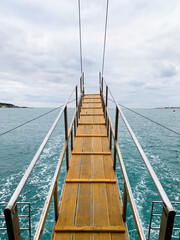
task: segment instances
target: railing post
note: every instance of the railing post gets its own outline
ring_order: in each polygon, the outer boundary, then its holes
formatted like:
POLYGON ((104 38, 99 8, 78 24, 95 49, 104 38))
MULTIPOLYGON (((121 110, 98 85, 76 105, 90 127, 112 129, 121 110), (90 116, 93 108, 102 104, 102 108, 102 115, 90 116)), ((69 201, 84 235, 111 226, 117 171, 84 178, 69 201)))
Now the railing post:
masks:
POLYGON ((82 74, 82 87, 83 85, 82 90, 84 96, 84 71, 82 74))
POLYGON ((15 204, 15 206, 11 209, 5 208, 4 212, 6 224, 8 236, 9 239, 14 240, 19 240, 21 239, 20 230, 18 214, 17 208, 17 204, 15 204))
POLYGON ((106 113, 105 118, 107 129, 107 135, 108 133, 108 127, 109 129, 108 123, 109 125, 108 120, 107 112, 108 98, 108 87, 106 84, 106 102, 105 107, 106 113))
POLYGON ((80 91, 82 94, 82 75, 80 78, 80 91))
POLYGON ((101 95, 101 72, 99 72, 99 83, 100 93, 101 95))
MULTIPOLYGON (((78 124, 78 121, 77 116, 78 112, 77 112, 74 120, 74 136, 76 136, 76 127, 78 124), (76 125, 76 124, 77 124, 77 125, 76 125)), ((78 104, 78 87, 77 84, 75 89, 76 95, 76 109, 77 111, 78 104)))
POLYGON ((73 149, 73 129, 72 127, 71 134, 71 152, 73 149))
POLYGON ((102 88, 102 94, 103 92, 103 81, 104 83, 103 78, 102 76, 101 86, 102 88))
POLYGON ((108 104, 108 86, 106 84, 106 108, 108 104))
POLYGON ((109 136, 109 120, 107 115, 107 136, 109 136))
POLYGON ((28 203, 29 213, 29 239, 31 240, 31 216, 30 203, 28 203))
POLYGON ((123 199, 123 221, 126 222, 126 217, 127 203, 127 194, 126 185, 124 182, 124 186, 123 199))
POLYGON ((175 211, 173 210, 168 211, 168 210, 165 206, 165 204, 163 207, 161 220, 159 236, 159 240, 171 240, 171 238, 173 227, 175 215, 175 211))
POLYGON ((115 133, 114 148, 114 167, 113 165, 115 171, 116 169, 116 146, 118 131, 118 119, 119 111, 117 106, 116 105, 116 110, 115 125, 115 133))
POLYGON ((55 215, 55 219, 56 223, 58 219, 58 214, 59 216, 58 211, 58 191, 57 182, 56 180, 54 191, 54 203, 55 215))
POLYGON ((64 110, 64 116, 65 130, 65 141, 67 141, 66 156, 66 166, 68 172, 69 166, 69 154, 68 139, 68 126, 67 111, 67 105, 64 110))
POLYGON ((110 151, 112 148, 112 131, 110 126, 110 151))
POLYGON ((75 89, 77 90, 75 90, 76 92, 76 108, 78 105, 78 88, 77 85, 75 89))
POLYGON ((76 135, 76 117, 75 115, 74 122, 74 138, 76 135))

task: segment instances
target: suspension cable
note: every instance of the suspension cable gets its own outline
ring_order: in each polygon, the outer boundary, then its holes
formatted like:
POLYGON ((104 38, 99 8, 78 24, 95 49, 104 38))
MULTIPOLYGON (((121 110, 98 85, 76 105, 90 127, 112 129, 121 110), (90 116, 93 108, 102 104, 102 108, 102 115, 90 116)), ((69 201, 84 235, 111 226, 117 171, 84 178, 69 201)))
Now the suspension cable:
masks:
POLYGON ((81 31, 81 9, 80 0, 78 0, 78 6, 79 20, 79 34, 80 48, 80 62, 81 74, 83 72, 82 61, 82 42, 81 37, 82 39, 81 34, 82 36, 81 31))
POLYGON ((107 28, 108 13, 109 5, 109 0, 107 0, 106 11, 105 27, 104 38, 104 44, 103 53, 102 68, 102 75, 103 77, 104 67, 105 56, 106 42, 107 28))
MULTIPOLYGON (((64 106, 65 105, 61 105, 61 106, 55 108, 36 117, 25 122, 17 126, 6 131, 2 133, 0 133, 0 137, 19 128, 25 125, 38 119, 56 110, 64 106)), ((68 102, 69 103, 70 103, 76 100, 74 99, 68 102)))

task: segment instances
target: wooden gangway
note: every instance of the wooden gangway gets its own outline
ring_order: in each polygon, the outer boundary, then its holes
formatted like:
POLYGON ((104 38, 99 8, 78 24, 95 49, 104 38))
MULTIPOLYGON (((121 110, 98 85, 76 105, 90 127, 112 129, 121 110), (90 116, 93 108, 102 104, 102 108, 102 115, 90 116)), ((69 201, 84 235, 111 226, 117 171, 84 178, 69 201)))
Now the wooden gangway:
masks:
POLYGON ((109 147, 109 143, 100 94, 86 94, 84 97, 82 106, 72 153, 71 154, 69 169, 66 175, 65 182, 61 198, 59 209, 58 219, 55 224, 52 236, 52 240, 68 240, 72 239, 77 240, 92 240, 105 239, 103 240, 129 239, 126 225, 123 221, 122 214, 122 204, 116 174, 113 168, 112 154, 109 147))
MULTIPOLYGON (((153 203, 152 206, 148 237, 149 240, 151 229, 159 230, 159 240, 170 240, 172 235, 173 229, 178 232, 179 228, 173 228, 176 211, 174 209, 147 157, 128 122, 119 105, 101 74, 99 74, 99 80, 100 94, 88 94, 84 95, 84 74, 81 75, 80 82, 80 90, 78 96, 78 85, 76 85, 65 104, 63 106, 37 151, 5 208, 4 213, 9 240, 21 240, 21 230, 29 230, 29 239, 31 239, 30 208, 29 202, 29 215, 24 217, 29 217, 29 228, 25 229, 19 226, 19 218, 24 215, 18 215, 18 211, 17 204, 24 204, 17 201, 43 150, 62 116, 64 115, 64 127, 65 141, 56 168, 34 237, 34 240, 40 240, 43 234, 43 231, 52 201, 54 199, 55 224, 50 235, 52 240, 59 239, 86 240, 105 239, 129 239, 126 223, 127 219, 127 199, 129 202, 129 213, 133 218, 138 238, 142 240, 146 239, 139 214, 137 209, 128 177, 125 166, 118 143, 118 116, 120 115, 152 179, 162 201, 163 206, 161 218, 160 227, 152 227, 153 207, 153 203), (66 155, 66 169, 67 171, 60 200, 59 202, 58 194, 58 180, 65 155, 66 155), (70 125, 68 125, 67 106, 74 100, 76 105, 75 111, 70 125), (116 109, 115 118, 115 127, 113 126, 108 109, 108 99, 115 104, 116 109), (123 189, 119 187, 116 176, 116 158, 118 159, 123 181, 123 189), (121 201, 120 191, 123 196, 123 204, 121 201), (71 157, 69 161, 69 149, 71 152, 71 157), (75 93, 76 98, 71 100, 75 93), (107 91, 104 95, 104 87, 107 91)), ((180 204, 176 201, 175 204, 180 204)), ((51 221, 53 220, 51 215, 51 221)))

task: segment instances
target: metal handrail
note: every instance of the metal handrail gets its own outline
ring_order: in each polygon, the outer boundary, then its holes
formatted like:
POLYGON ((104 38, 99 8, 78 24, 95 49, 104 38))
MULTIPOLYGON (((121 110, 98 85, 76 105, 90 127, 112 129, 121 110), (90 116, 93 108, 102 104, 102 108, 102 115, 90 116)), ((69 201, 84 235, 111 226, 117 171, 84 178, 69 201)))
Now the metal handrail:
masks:
MULTIPOLYGON (((141 146, 134 133, 128 122, 123 113, 118 103, 112 93, 109 87, 108 88, 110 93, 117 107, 126 126, 140 154, 146 166, 153 181, 157 189, 162 200, 166 207, 170 210, 174 209, 161 184, 149 161, 141 146)), ((104 83, 107 85, 106 81, 103 78, 104 83)))
MULTIPOLYGON (((112 93, 103 77, 101 77, 101 73, 99 73, 99 80, 100 92, 104 99, 103 91, 103 86, 105 83, 106 87, 106 105, 104 100, 104 109, 106 113, 107 111, 108 113, 107 108, 108 90, 111 95, 116 106, 116 117, 118 122, 118 112, 119 112, 125 124, 125 125, 129 132, 135 144, 135 145, 139 152, 151 177, 158 192, 164 204, 163 212, 162 216, 161 225, 161 229, 159 239, 164 239, 166 236, 166 239, 170 239, 171 237, 174 220, 175 215, 175 211, 161 184, 148 159, 137 139, 127 120, 124 115, 118 103, 112 93)), ((117 151, 118 153, 117 148, 114 153, 114 169, 115 167, 116 153, 117 151)), ((115 141, 115 149, 117 144, 118 147, 117 141, 115 141)), ((117 126, 115 126, 115 133, 117 130, 117 126)))
MULTIPOLYGON (((113 137, 114 141, 114 149, 116 149, 116 153, 118 157, 120 166, 121 168, 122 174, 124 181, 124 185, 123 204, 123 217, 124 223, 126 220, 126 215, 127 201, 127 197, 125 196, 128 196, 129 201, 131 209, 133 215, 136 228, 139 239, 144 240, 146 239, 145 236, 141 221, 139 215, 135 202, 131 188, 128 177, 125 167, 124 163, 119 147, 118 143, 115 139, 115 131, 117 130, 114 131, 112 123, 110 118, 109 113, 106 106, 106 113, 108 118, 110 129, 111 136, 113 137)), ((103 104, 105 102, 104 97, 102 94, 102 100, 103 104)))
MULTIPOLYGON (((31 162, 21 180, 13 194, 8 203, 4 211, 8 235, 9 239, 20 239, 20 230, 18 217, 17 208, 17 200, 19 197, 27 181, 37 162, 43 150, 59 121, 63 113, 67 115, 67 105, 69 101, 74 93, 75 91, 76 97, 76 105, 77 107, 78 97, 77 84, 76 86, 73 90, 68 99, 61 109, 56 119, 52 125, 46 136, 40 146, 31 162)), ((81 97, 84 92, 84 73, 83 73, 80 79, 80 89, 81 97)), ((68 143, 66 138, 66 143, 67 157, 68 155, 68 143)), ((65 129, 65 133, 66 131, 68 129, 65 129)), ((68 163, 68 158, 66 162, 68 163)), ((67 123, 66 121, 65 124, 67 123)), ((68 131, 67 134, 68 136, 68 131)))
POLYGON ((76 108, 71 124, 68 132, 68 136, 67 140, 66 140, 61 153, 58 164, 56 168, 54 176, 52 180, 50 188, 45 202, 44 206, 36 232, 34 238, 34 240, 41 239, 42 234, 45 223, 48 213, 51 203, 53 197, 53 193, 54 195, 55 201, 54 199, 55 205, 55 219, 57 222, 58 214, 58 208, 59 208, 57 196, 58 196, 57 191, 58 191, 57 186, 57 182, 60 171, 67 147, 70 136, 71 138, 71 133, 73 128, 73 124, 76 118, 76 116, 78 112, 78 107, 81 103, 82 99, 82 94, 81 94, 78 105, 76 108))

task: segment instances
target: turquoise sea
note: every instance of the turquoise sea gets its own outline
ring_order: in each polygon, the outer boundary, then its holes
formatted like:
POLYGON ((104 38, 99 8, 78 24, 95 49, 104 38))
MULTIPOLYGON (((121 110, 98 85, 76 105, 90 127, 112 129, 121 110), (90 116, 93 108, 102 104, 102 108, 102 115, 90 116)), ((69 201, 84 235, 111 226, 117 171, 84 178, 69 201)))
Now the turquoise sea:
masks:
MULTIPOLYGON (((180 136, 158 126, 153 123, 134 114, 124 109, 123 111, 136 135, 168 196, 171 201, 180 201, 180 136)), ((0 137, 0 202, 7 202, 18 184, 28 166, 57 115, 59 110, 53 112, 5 135, 0 137)), ((18 201, 31 202, 31 214, 32 236, 34 236, 36 227, 40 217, 41 213, 61 151, 64 140, 64 118, 62 117, 55 131, 48 142, 35 167, 18 201)), ((160 200, 157 192, 143 162, 124 125, 120 117, 119 122, 118 140, 123 158, 125 164, 132 190, 142 223, 147 239, 152 201, 160 200)), ((0 109, 0 133, 10 129, 49 110, 44 108, 29 108, 25 109, 0 109)), ((136 111, 175 130, 180 133, 180 109, 174 112, 170 109, 136 109, 136 111)), ((53 201, 52 203, 42 239, 50 239, 51 231, 54 222, 53 201)), ((138 239, 130 210, 129 203, 128 206, 127 219, 130 239, 138 239)), ((64 177, 66 172, 65 161, 64 161, 58 182, 59 196, 63 185, 64 177)), ((120 171, 119 163, 117 161, 117 172, 120 188, 123 191, 123 183, 120 171)), ((19 214, 27 214, 27 206, 18 206, 19 214)), ((28 227, 28 219, 22 219, 20 223, 21 227, 28 227)), ((151 232, 151 239, 158 239, 157 235, 159 231, 155 230, 151 232)), ((7 239, 6 231, 0 231, 0 239, 7 239)), ((174 230, 172 239, 179 239, 179 232, 174 230)), ((22 239, 28 239, 28 231, 22 231, 22 239)), ((69 123, 74 111, 73 109, 69 109, 68 114, 69 123)), ((115 113, 114 109, 109 109, 113 122, 115 113)), ((4 220, 0 217, 0 227, 5 227, 4 220)), ((161 205, 155 207, 156 212, 161 213, 161 205)), ((175 220, 175 225, 180 227, 180 218, 175 220)), ((153 220, 153 226, 159 224, 158 218, 153 220)), ((4 205, 0 205, 0 216, 3 213, 4 205)), ((180 205, 175 207, 180 216, 180 205)))

